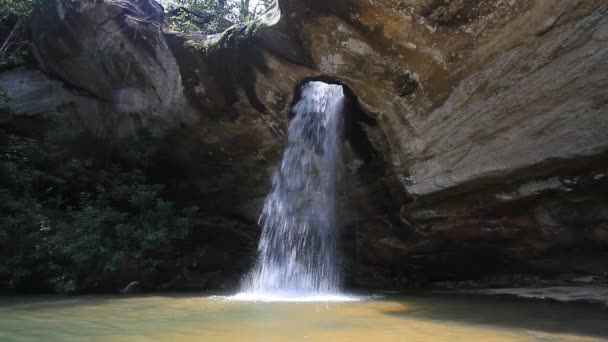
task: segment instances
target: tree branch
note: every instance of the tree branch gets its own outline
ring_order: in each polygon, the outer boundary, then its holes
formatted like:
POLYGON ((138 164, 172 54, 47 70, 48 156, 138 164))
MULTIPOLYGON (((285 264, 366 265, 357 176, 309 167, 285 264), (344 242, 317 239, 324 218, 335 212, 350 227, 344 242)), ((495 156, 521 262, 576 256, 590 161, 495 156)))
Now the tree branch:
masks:
POLYGON ((16 23, 11 31, 5 40, 0 48, 0 59, 4 59, 7 49, 8 51, 9 44, 16 31, 20 28, 20 27, 22 23, 21 17, 16 23))

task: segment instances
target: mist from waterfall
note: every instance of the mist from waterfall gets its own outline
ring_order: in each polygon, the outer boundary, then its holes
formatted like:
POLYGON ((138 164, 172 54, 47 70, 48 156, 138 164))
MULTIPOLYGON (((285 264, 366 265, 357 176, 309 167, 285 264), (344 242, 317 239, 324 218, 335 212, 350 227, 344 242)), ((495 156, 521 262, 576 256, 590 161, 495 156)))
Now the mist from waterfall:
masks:
POLYGON ((244 279, 241 296, 277 296, 281 297, 324 296, 328 298, 340 292, 336 247, 336 187, 340 174, 339 160, 341 160, 344 95, 342 86, 310 81, 302 87, 300 100, 293 109, 294 115, 289 127, 287 146, 281 161, 273 176, 271 193, 267 196, 260 220, 263 230, 258 249, 258 260, 252 271, 244 279))

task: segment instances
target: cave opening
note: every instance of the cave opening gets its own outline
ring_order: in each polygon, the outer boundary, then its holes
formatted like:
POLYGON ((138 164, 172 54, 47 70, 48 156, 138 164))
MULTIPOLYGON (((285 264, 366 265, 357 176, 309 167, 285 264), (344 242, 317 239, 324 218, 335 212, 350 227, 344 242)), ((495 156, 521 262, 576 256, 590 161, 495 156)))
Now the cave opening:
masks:
POLYGON ((386 169, 386 164, 387 146, 386 139, 379 125, 376 114, 364 108, 356 94, 349 85, 334 77, 322 75, 302 79, 296 86, 289 116, 289 120, 292 120, 294 116, 293 108, 301 99, 303 86, 311 82, 320 82, 332 85, 341 85, 344 94, 343 123, 343 137, 347 151, 345 152, 346 163, 353 162, 361 166, 360 171, 374 173, 386 169))

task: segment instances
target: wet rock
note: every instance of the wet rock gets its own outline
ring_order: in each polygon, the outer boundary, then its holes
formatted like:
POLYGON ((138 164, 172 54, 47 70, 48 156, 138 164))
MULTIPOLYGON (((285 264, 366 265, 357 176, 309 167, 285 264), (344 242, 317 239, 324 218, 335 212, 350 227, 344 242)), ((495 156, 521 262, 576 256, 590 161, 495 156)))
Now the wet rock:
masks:
POLYGON ((568 303, 583 303, 600 304, 608 307, 608 288, 604 287, 549 287, 545 288, 512 288, 494 289, 467 291, 467 293, 483 294, 488 295, 503 295, 529 299, 547 300, 568 303))

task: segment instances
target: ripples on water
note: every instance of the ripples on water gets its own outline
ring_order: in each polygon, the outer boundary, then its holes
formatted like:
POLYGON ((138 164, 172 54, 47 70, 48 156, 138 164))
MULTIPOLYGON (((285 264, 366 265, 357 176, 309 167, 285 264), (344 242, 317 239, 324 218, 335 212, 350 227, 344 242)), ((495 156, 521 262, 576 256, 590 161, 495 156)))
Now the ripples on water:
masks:
POLYGON ((417 295, 405 297, 385 297, 349 296, 345 298, 314 298, 321 301, 310 302, 311 298, 302 298, 297 302, 269 302, 259 298, 163 296, 119 297, 46 298, 0 299, 0 341, 174 341, 178 342, 205 341, 435 341, 608 341, 608 309, 604 308, 550 303, 513 301, 488 297, 440 296, 417 295))

